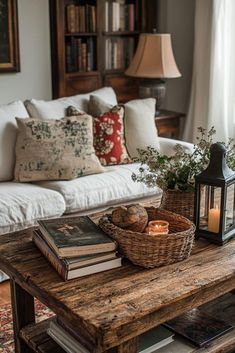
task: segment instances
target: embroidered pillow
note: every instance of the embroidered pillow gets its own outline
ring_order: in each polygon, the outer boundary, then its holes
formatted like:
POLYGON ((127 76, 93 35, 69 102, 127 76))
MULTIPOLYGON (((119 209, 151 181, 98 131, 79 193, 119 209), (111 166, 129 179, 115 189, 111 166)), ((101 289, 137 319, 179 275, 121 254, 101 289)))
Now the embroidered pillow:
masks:
MULTIPOLYGON (((111 110, 107 112, 103 112, 100 116, 94 117, 93 122, 94 144, 95 152, 99 159, 102 165, 108 166, 109 165, 125 164, 132 162, 128 154, 125 146, 124 131, 124 124, 123 120, 124 116, 124 106, 114 106, 111 110)), ((76 112, 75 108, 69 106, 67 109, 67 113, 69 116, 71 112, 76 115, 79 114, 79 111, 76 112)))
POLYGON ((15 181, 26 182, 48 180, 69 180, 84 175, 103 172, 104 170, 95 154, 93 144, 92 117, 88 115, 74 116, 57 120, 52 119, 42 120, 31 118, 24 119, 16 118, 18 127, 18 131, 16 147, 15 181))

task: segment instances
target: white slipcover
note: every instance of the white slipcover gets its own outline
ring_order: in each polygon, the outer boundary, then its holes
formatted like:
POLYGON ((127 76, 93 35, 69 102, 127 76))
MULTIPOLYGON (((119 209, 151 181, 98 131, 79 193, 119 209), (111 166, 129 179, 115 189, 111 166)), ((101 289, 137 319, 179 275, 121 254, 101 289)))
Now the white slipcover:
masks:
POLYGON ((45 189, 37 185, 23 183, 7 182, 0 182, 0 235, 3 234, 20 230, 36 225, 36 220, 41 219, 59 217, 65 212, 65 203, 63 197, 58 193, 52 190, 45 189))
POLYGON ((151 196, 158 196, 161 194, 161 190, 157 187, 153 188, 148 188, 142 183, 133 182, 131 176, 134 171, 138 171, 139 164, 127 164, 129 165, 124 165, 105 167, 106 171, 102 174, 98 174, 82 177, 69 181, 47 181, 38 183, 42 186, 58 192, 63 196, 66 206, 66 213, 80 212, 100 208, 104 208, 111 205, 151 196))
POLYGON ((15 159, 15 146, 17 129, 17 125, 15 119, 15 117, 25 118, 29 116, 25 108, 23 103, 20 101, 16 101, 11 103, 0 106, 0 181, 8 181, 13 179, 15 159))

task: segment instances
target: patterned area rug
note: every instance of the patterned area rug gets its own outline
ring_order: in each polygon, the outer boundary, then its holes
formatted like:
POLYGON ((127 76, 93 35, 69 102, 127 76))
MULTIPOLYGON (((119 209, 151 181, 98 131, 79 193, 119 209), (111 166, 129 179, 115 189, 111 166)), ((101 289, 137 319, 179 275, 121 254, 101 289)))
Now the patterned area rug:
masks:
MULTIPOLYGON (((12 305, 8 304, 6 305, 0 306, 0 352, 3 353, 14 353, 14 341, 13 334, 12 315, 11 306, 12 305)), ((48 318, 54 315, 50 310, 38 301, 36 299, 35 303, 36 311, 36 321, 38 322, 48 318)))

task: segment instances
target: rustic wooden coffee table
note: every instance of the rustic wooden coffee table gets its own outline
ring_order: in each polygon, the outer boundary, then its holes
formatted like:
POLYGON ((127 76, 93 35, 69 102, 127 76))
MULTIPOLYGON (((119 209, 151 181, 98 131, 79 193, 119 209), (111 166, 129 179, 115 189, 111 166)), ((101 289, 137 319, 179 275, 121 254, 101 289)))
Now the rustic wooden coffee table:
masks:
MULTIPOLYGON (((150 270, 142 269, 127 262, 120 268, 66 282, 63 282, 55 271, 32 243, 32 230, 28 230, 0 237, 0 268, 11 277, 11 284, 16 350, 17 353, 39 352, 44 353, 60 353, 65 352, 53 342, 45 332, 48 325, 48 320, 35 325, 34 304, 34 296, 76 328, 81 338, 81 342, 89 347, 91 352, 99 353, 103 352, 134 353, 138 351, 138 335, 153 327, 190 309, 198 306, 224 294, 235 288, 235 240, 231 241, 222 248, 202 241, 198 241, 190 258, 183 262, 160 268, 150 270)), ((235 329, 215 341, 210 346, 196 351, 209 353, 230 352, 235 346, 235 329)))

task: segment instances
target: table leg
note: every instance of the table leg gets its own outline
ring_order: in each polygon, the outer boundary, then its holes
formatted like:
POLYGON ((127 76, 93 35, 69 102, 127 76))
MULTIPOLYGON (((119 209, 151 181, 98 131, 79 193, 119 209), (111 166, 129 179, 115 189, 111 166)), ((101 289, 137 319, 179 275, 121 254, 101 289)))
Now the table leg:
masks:
POLYGON ((129 340, 123 343, 119 346, 117 348, 117 353, 137 353, 138 351, 138 341, 136 337, 134 338, 129 340))
POLYGON ((11 298, 12 306, 13 324, 14 328, 15 350, 16 353, 32 353, 32 350, 26 345, 22 339, 20 339, 19 334, 20 331, 25 325, 36 322, 35 321, 34 298, 27 292, 16 283, 15 281, 11 280, 10 285, 11 283, 11 298))

